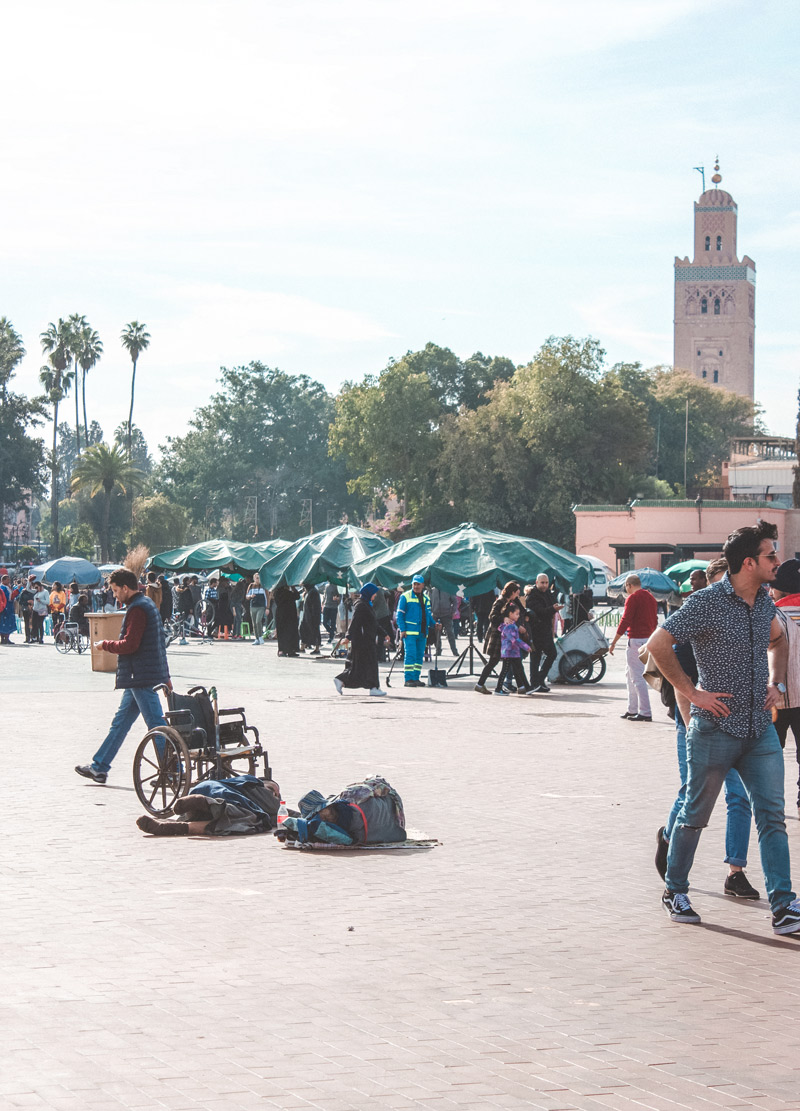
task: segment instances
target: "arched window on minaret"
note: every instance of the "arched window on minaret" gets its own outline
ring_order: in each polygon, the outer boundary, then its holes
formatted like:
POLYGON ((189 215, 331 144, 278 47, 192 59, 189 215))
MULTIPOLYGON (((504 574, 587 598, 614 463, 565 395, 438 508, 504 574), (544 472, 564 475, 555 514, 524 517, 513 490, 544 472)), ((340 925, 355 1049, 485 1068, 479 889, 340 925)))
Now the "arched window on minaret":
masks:
POLYGON ((710 237, 708 234, 705 238, 705 250, 708 251, 710 250, 710 237))
POLYGON ((705 379, 706 379, 707 375, 707 372, 704 368, 702 371, 702 378, 705 379))
POLYGON ((707 314, 708 310, 708 302, 706 297, 701 298, 701 314, 707 314))
POLYGON ((715 315, 720 315, 721 309, 721 305, 720 298, 716 297, 714 300, 714 306, 713 310, 715 315))
POLYGON ((718 385, 719 379, 719 371, 715 369, 713 373, 713 382, 718 385))
POLYGON ((716 250, 721 252, 722 246, 722 236, 717 234, 716 241, 716 250))

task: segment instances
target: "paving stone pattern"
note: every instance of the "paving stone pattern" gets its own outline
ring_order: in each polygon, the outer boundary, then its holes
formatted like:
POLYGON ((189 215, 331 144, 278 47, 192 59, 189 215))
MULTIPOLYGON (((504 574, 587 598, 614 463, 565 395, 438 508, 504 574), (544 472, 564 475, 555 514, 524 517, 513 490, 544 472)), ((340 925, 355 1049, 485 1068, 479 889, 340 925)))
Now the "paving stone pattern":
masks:
MULTIPOLYGON (((90 673, 88 659, 58 655, 52 646, 3 649, 0 658, 4 816, 0 1107, 68 1111, 293 1108, 458 1111, 519 1108, 675 1111, 679 1108, 800 1109, 800 1034, 794 1030, 800 993, 800 943, 772 936, 767 903, 739 903, 723 896, 724 810, 718 807, 698 852, 692 893, 703 927, 674 926, 660 908, 661 885, 652 863, 655 831, 665 819, 676 785, 674 731, 659 705, 653 726, 622 722, 624 681, 619 658, 598 687, 560 688, 537 699, 479 697, 465 678, 445 690, 405 690, 397 670, 386 700, 333 692, 334 661, 277 659, 273 645, 225 644, 169 649, 176 687, 216 682, 224 705, 243 705, 268 746, 275 773, 291 806, 312 786, 329 793, 374 771, 386 775, 404 797, 409 823, 441 839, 442 847, 422 852, 301 854, 284 851, 270 838, 157 840, 143 836, 133 824, 140 811, 130 778, 136 727, 103 788, 80 780, 72 769, 93 754, 119 701, 109 676, 90 673)), ((754 835, 749 877, 764 891, 754 835)), ((787 821, 793 852, 800 833, 793 808, 787 821)), ((790 800, 796 762, 788 753, 790 800)))

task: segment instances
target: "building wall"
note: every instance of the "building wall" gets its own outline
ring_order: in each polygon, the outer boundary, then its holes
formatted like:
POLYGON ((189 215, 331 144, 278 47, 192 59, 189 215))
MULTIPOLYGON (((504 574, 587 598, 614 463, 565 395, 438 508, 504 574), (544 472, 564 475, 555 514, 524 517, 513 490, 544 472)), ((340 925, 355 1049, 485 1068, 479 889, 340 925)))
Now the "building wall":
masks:
POLYGON ((730 194, 719 188, 705 191, 694 205, 694 258, 675 258, 674 365, 690 372, 710 385, 717 385, 754 399, 755 263, 746 255, 740 261, 737 254, 737 207, 730 194))
MULTIPOLYGON (((693 545, 697 548, 699 558, 706 558, 701 549, 702 543, 720 545, 734 529, 757 522, 761 518, 778 524, 778 549, 782 559, 793 557, 800 551, 800 510, 756 506, 746 503, 730 503, 730 507, 702 508, 699 512, 696 506, 683 503, 680 508, 634 506, 631 512, 622 507, 605 510, 588 506, 576 508, 576 554, 600 557, 616 569, 616 553, 610 544, 664 544, 665 554, 675 544, 693 545)), ((659 552, 637 552, 634 557, 634 567, 662 566, 659 552)))

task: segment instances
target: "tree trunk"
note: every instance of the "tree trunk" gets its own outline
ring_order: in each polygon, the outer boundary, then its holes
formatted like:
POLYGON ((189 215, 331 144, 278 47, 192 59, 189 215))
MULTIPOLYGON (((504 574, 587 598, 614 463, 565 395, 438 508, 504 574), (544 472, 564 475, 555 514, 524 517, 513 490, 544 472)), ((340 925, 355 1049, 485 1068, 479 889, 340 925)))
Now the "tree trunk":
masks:
POLYGON ((132 419, 134 404, 135 380, 137 360, 134 357, 133 362, 131 389, 131 396, 128 425, 127 448, 128 460, 132 463, 132 419))
POLYGON ((58 402, 54 402, 53 432, 53 444, 51 460, 51 527, 53 538, 53 557, 57 557, 60 553, 60 549, 58 529, 58 489, 57 474, 58 470, 57 451, 57 434, 58 402))
POLYGON ((88 427, 86 407, 85 386, 85 377, 86 371, 82 370, 82 402, 84 426, 84 436, 85 446, 89 447, 88 434, 88 427))
POLYGON ((104 564, 110 562, 110 515, 111 493, 104 488, 103 524, 101 540, 102 560, 104 564))
POLYGON ((74 380, 75 392, 75 412, 76 444, 77 454, 79 457, 81 452, 80 429, 79 406, 79 393, 77 371, 77 361, 73 361, 73 365, 75 370, 74 380))

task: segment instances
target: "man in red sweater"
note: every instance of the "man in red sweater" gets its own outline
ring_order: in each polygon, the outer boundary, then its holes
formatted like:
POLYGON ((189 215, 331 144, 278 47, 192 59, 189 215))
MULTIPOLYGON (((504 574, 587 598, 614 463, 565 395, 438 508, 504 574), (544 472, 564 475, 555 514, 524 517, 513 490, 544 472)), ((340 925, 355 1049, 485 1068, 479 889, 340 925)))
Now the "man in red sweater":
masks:
POLYGON ((651 722, 652 718, 648 686, 643 675, 644 666, 638 656, 639 648, 646 642, 657 627, 657 602, 652 593, 642 587, 640 577, 633 572, 626 577, 625 584, 627 598, 617 631, 609 647, 609 653, 613 654, 615 646, 622 635, 627 632, 628 638, 626 679, 628 688, 628 707, 622 718, 634 721, 651 722))

